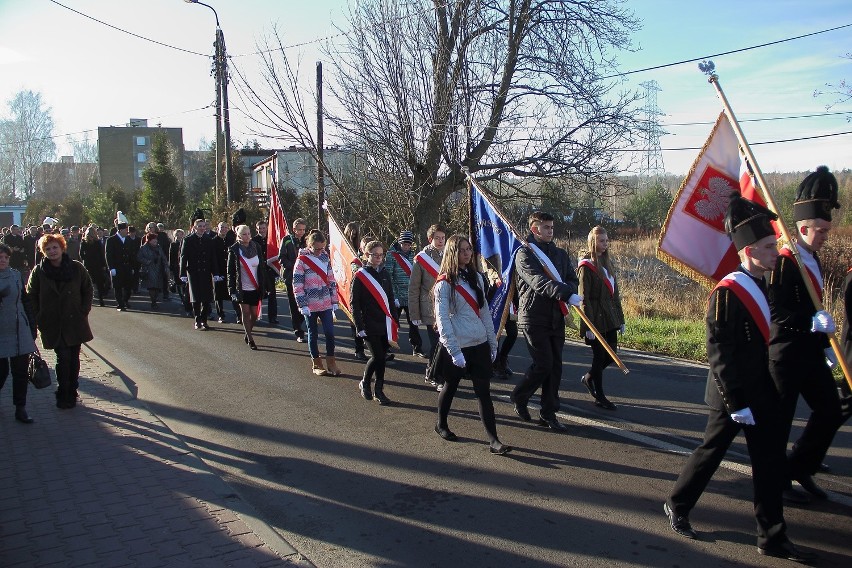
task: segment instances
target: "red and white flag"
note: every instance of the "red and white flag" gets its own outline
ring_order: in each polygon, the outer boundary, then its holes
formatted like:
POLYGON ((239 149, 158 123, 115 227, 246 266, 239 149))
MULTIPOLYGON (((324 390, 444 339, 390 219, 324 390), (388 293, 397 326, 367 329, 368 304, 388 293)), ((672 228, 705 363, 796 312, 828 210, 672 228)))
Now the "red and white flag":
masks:
POLYGON ((352 313, 350 303, 350 296, 352 284, 354 277, 351 267, 352 262, 357 259, 357 255, 333 218, 326 208, 329 224, 329 235, 328 242, 333 274, 337 283, 339 306, 351 321, 352 313))
POLYGON ((267 237, 267 242, 266 259, 276 258, 275 262, 269 265, 281 276, 281 264, 277 259, 280 251, 281 241, 289 234, 286 220, 279 199, 276 185, 273 180, 270 190, 269 209, 269 217, 267 237))
POLYGON ((691 168, 674 199, 658 242, 658 257, 679 271, 701 282, 711 289, 722 278, 735 269, 739 263, 737 252, 724 227, 724 219, 731 194, 735 191, 741 192, 744 197, 763 205, 764 201, 755 188, 751 173, 745 160, 741 153, 736 135, 727 115, 721 112, 708 139, 691 168))

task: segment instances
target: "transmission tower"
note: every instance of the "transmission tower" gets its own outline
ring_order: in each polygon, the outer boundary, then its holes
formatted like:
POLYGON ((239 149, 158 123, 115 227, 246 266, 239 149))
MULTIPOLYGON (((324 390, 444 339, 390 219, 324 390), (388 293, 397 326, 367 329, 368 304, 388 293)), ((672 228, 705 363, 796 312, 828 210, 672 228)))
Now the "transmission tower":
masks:
POLYGON ((662 90, 654 79, 640 84, 645 90, 644 116, 642 129, 643 149, 643 157, 640 170, 640 186, 649 185, 665 171, 660 141, 661 136, 668 133, 661 128, 659 118, 664 115, 660 110, 657 103, 657 93, 662 90))

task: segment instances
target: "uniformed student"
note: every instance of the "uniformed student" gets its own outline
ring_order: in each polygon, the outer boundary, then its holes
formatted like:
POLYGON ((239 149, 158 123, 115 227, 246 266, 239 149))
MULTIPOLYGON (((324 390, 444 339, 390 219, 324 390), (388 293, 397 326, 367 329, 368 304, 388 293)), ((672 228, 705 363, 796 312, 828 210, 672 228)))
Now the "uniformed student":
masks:
POLYGON ((779 398, 768 369, 769 313, 764 274, 773 269, 778 253, 774 229, 769 222, 777 217, 766 208, 742 198, 734 192, 725 217, 725 227, 738 251, 741 263, 737 270, 722 279, 710 296, 706 318, 707 351, 710 368, 704 400, 710 408, 703 442, 689 457, 664 505, 672 529, 682 536, 695 539, 697 535, 689 520, 689 515, 717 469, 737 434, 742 431, 745 435, 752 466, 758 553, 764 555, 806 562, 814 559, 816 555, 799 550, 787 537, 782 504, 784 453, 784 441, 779 412, 779 398))
MULTIPOLYGON (((777 260, 770 282, 769 299, 772 318, 770 349, 770 371, 781 396, 785 443, 788 439, 800 392, 812 411, 804 431, 794 444, 788 459, 790 480, 795 480, 815 498, 826 499, 827 495, 813 480, 837 430, 843 423, 839 396, 827 359, 833 365, 837 363, 827 335, 835 332, 836 325, 830 313, 823 310, 817 311, 808 293, 797 260, 786 245, 777 260)), ((836 179, 824 165, 805 178, 799 186, 793 209, 799 257, 820 299, 823 293, 824 279, 818 253, 828 238, 832 221, 831 209, 840 207, 837 201, 838 186, 836 179)), ((785 499, 799 503, 809 500, 807 494, 787 489, 785 499)))

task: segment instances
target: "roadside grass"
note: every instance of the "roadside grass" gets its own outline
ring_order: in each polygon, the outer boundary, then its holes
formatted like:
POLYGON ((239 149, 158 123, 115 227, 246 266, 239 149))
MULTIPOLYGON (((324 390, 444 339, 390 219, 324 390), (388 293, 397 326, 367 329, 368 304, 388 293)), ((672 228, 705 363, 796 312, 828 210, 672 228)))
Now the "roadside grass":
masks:
POLYGON ((701 321, 656 317, 646 317, 626 316, 626 333, 619 337, 619 346, 696 361, 706 361, 705 323, 701 321))

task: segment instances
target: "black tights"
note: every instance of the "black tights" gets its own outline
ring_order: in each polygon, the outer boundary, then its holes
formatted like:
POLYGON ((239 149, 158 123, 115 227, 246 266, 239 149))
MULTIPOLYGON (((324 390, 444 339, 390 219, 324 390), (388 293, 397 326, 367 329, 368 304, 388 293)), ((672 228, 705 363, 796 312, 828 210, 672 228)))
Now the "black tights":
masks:
MULTIPOLYGON (((602 382, 603 371, 614 361, 599 340, 591 341, 591 345, 593 356, 592 365, 587 375, 593 384, 598 398, 605 398, 602 382)), ((614 351, 617 347, 618 329, 604 333, 604 338, 614 351)))
MULTIPOLYGON (((490 443, 498 440, 496 429, 496 419, 492 400, 490 394, 490 382, 488 378, 475 379, 471 377, 478 402, 480 417, 490 443)), ((444 387, 439 395, 438 406, 439 419, 437 424, 441 428, 448 429, 447 418, 461 378, 446 378, 444 387)))

